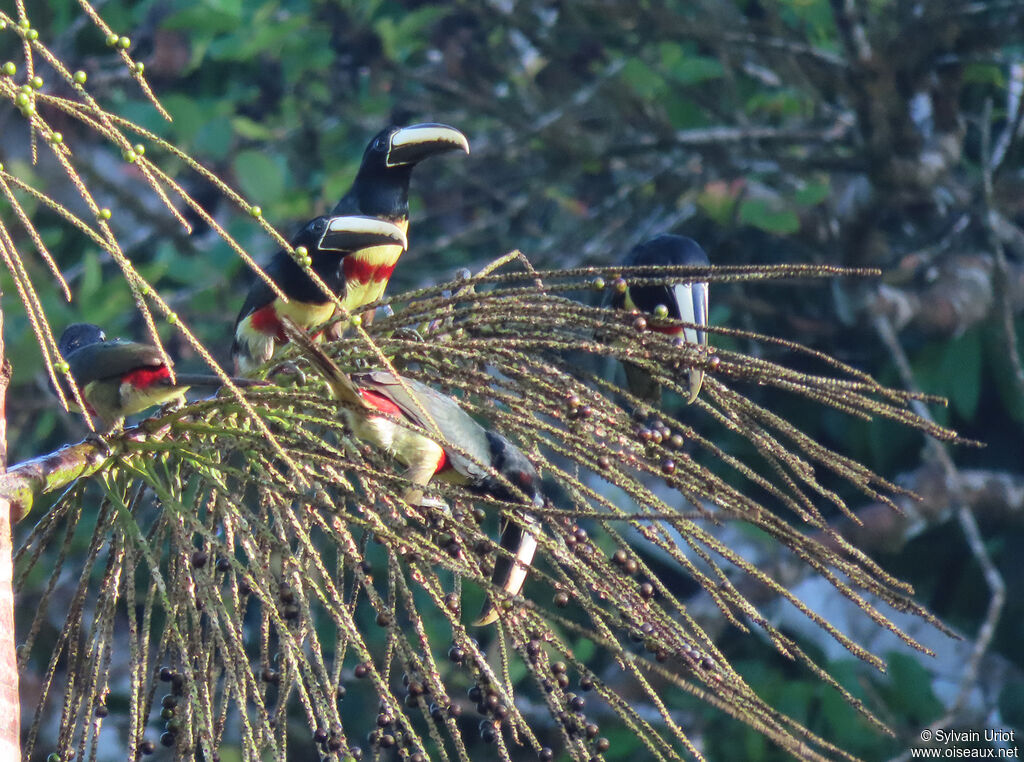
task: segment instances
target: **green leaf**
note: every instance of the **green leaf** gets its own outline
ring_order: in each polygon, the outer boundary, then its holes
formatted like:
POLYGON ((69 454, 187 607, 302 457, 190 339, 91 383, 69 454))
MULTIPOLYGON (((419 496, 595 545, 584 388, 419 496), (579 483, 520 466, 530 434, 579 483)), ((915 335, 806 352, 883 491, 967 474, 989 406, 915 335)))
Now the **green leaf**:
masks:
POLYGON ((665 91, 665 83, 663 78, 642 60, 635 58, 628 61, 623 68, 620 76, 634 91, 640 98, 654 98, 665 91))
POLYGON ((800 227, 799 219, 793 210, 776 208, 773 204, 761 199, 749 199, 743 201, 740 206, 739 217, 740 222, 758 228, 767 232, 779 234, 789 234, 797 232, 800 227))
POLYGON ((979 329, 975 328, 952 340, 932 342, 921 350, 912 360, 915 374, 926 391, 948 397, 956 413, 967 420, 972 419, 977 409, 980 395, 982 361, 981 334, 979 329))
POLYGON ((229 12, 220 12, 205 8, 199 3, 168 16, 162 23, 160 27, 171 30, 181 30, 189 33, 193 45, 196 38, 202 38, 207 45, 212 35, 234 32, 238 28, 239 16, 229 12))
MULTIPOLYGON (((985 353, 987 366, 992 368, 993 378, 1001 401, 1014 421, 1024 423, 1024 396, 1019 394, 1015 376, 1015 370, 1006 349, 1005 339, 1002 330, 988 332, 985 353)), ((1018 352, 1024 355, 1024 320, 1016 320, 1016 332, 1018 339, 1018 352)))
POLYGON ((251 140, 261 140, 265 141, 273 139, 274 134, 273 130, 266 125, 241 115, 237 115, 232 118, 231 123, 231 127, 234 133, 241 137, 251 140))
POLYGON ((201 4, 213 12, 237 18, 241 18, 243 5, 242 0, 202 0, 201 4))
POLYGON ((77 291, 78 298, 83 301, 87 300, 99 291, 102 286, 103 277, 99 258, 95 252, 89 252, 84 255, 82 262, 82 273, 77 291))
POLYGON ((972 330, 948 343, 940 371, 949 381, 948 394, 953 407, 960 416, 968 420, 973 419, 977 409, 980 395, 982 362, 981 342, 979 331, 972 330))
POLYGON ((970 63, 964 68, 963 81, 967 83, 986 85, 1005 89, 1007 82, 1001 66, 995 64, 980 63, 970 63))
POLYGON ((1007 683, 1002 692, 999 701, 1004 720, 1007 726, 1024 726, 1024 683, 1017 681, 1007 683))
POLYGON ((681 57, 670 66, 666 66, 666 73, 672 80, 681 84, 691 85, 723 77, 724 71, 719 59, 697 55, 690 55, 681 57))
POLYGON ((828 198, 831 191, 829 183, 826 180, 821 182, 810 182, 804 185, 794 194, 793 199, 796 203, 802 206, 813 206, 823 202, 828 198))
POLYGON ((195 144, 202 149, 204 155, 216 159, 222 159, 227 156, 234 142, 234 136, 231 120, 227 117, 219 116, 208 120, 198 130, 195 137, 195 144))
POLYGON ((707 184, 699 194, 697 200, 697 204, 712 220, 720 225, 725 226, 729 224, 733 216, 737 200, 738 188, 723 181, 715 181, 707 184))
POLYGON ((262 151, 254 150, 246 150, 238 153, 233 163, 233 169, 239 185, 247 199, 260 201, 265 204, 278 200, 283 193, 285 185, 284 172, 279 163, 262 151))
POLYGON ((925 722, 941 714, 942 705, 931 690, 931 676, 922 664, 914 657, 901 652, 894 651, 885 654, 890 678, 889 692, 891 706, 910 709, 907 714, 917 722, 925 722))
POLYGON ((436 20, 450 11, 442 5, 438 6, 427 5, 415 11, 403 13, 396 17, 384 17, 375 22, 374 27, 381 41, 382 46, 389 59, 401 63, 426 46, 429 36, 427 30, 436 20))
POLYGON ((582 662, 587 663, 597 653, 597 646, 593 641, 587 638, 581 638, 574 643, 574 655, 582 662))
POLYGON ((202 105, 195 99, 183 94, 172 94, 162 98, 162 103, 167 111, 171 114, 175 130, 180 141, 189 144, 210 116, 205 112, 202 105))

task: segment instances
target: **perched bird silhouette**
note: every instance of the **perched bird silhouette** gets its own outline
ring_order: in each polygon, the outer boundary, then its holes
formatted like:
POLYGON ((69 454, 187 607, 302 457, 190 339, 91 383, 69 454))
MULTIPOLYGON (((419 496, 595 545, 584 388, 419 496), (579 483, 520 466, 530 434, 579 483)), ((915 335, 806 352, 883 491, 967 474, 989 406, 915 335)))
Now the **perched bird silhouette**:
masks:
MULTIPOLYGON (((648 314, 648 329, 680 337, 687 343, 703 347, 707 342, 707 334, 702 328, 707 325, 709 304, 708 283, 699 281, 682 281, 669 285, 628 285, 625 291, 614 295, 612 299, 613 307, 625 310, 638 310, 648 314), (667 318, 690 324, 685 326, 663 322, 667 318)), ((634 247, 622 263, 627 266, 647 266, 651 265, 674 266, 684 265, 709 266, 710 262, 707 255, 697 242, 687 237, 664 234, 655 237, 634 247)), ((655 406, 660 405, 661 393, 660 385, 641 367, 632 363, 624 362, 628 386, 634 395, 655 406)), ((693 368, 688 371, 689 394, 686 399, 691 404, 698 396, 704 377, 704 370, 693 368)))
MULTIPOLYGON (((472 491, 511 503, 523 500, 517 491, 526 497, 533 508, 545 505, 538 473, 524 453, 502 435, 481 426, 455 400, 418 381, 381 371, 361 373, 349 377, 303 333, 286 326, 291 339, 325 378, 335 398, 347 404, 342 411, 355 436, 382 449, 407 468, 402 474, 414 484, 403 497, 409 504, 420 504, 423 487, 435 479, 465 486, 472 491)), ((499 543, 509 554, 499 554, 491 581, 511 596, 520 593, 538 544, 536 537, 542 532, 538 520, 527 512, 521 515, 529 531, 506 519, 499 543)), ((498 610, 489 598, 475 625, 488 625, 498 618, 498 610)))
POLYGON ((333 316, 336 308, 332 296, 340 297, 344 293, 345 283, 340 267, 345 258, 360 250, 384 246, 403 250, 407 242, 403 230, 390 222, 365 216, 320 216, 307 223, 291 241, 293 248, 304 247, 309 258, 310 268, 324 283, 331 293, 325 293, 296 260, 283 249, 275 253, 264 270, 289 300, 285 303, 263 280, 254 282, 236 319, 231 353, 238 373, 249 375, 272 358, 287 339, 281 321, 286 316, 305 331, 324 324, 333 316))
MULTIPOLYGON (((58 348, 79 388, 88 413, 109 429, 116 428, 126 417, 182 397, 190 387, 218 388, 224 384, 218 376, 204 374, 177 374, 172 382, 170 369, 155 346, 118 339, 107 340, 103 331, 95 324, 77 323, 66 327, 58 342, 58 348)), ((250 386, 263 383, 233 378, 233 382, 240 386, 250 386)))
MULTIPOLYGON (((392 222, 407 234, 409 225, 409 188, 412 171, 418 163, 429 157, 454 150, 469 153, 469 144, 465 135, 453 127, 444 124, 424 123, 402 127, 391 126, 383 130, 372 139, 365 150, 358 172, 350 188, 341 198, 332 211, 333 215, 367 215, 392 222)), ((345 287, 341 295, 343 307, 355 313, 363 306, 381 298, 404 247, 393 245, 364 247, 343 260, 342 265, 345 287)), ((372 322, 372 312, 364 315, 365 322, 372 322)))

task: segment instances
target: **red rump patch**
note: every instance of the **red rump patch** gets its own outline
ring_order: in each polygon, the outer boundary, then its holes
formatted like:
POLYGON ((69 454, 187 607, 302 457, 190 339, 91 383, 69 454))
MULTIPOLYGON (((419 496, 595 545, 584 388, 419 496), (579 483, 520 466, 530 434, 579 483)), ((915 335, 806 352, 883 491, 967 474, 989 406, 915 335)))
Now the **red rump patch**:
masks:
MULTIPOLYGON (((397 417, 408 419, 400 408, 389 398, 377 392, 364 388, 360 388, 357 392, 363 400, 376 409, 384 413, 397 417)), ((451 466, 448 459, 447 453, 443 451, 434 469, 435 474, 440 472, 451 466)))
POLYGON ((343 273, 347 282, 358 283, 365 283, 387 281, 395 268, 396 262, 377 264, 361 258, 356 254, 343 259, 343 273))
POLYGON ((376 409, 384 413, 399 417, 404 417, 403 411, 389 398, 372 390, 363 388, 358 390, 359 395, 369 404, 376 409))
POLYGON ((441 472, 447 469, 451 468, 446 451, 442 450, 441 456, 435 466, 434 473, 436 474, 441 472))
POLYGON ((255 311, 250 315, 249 320, 251 327, 256 331, 265 335, 270 335, 275 337, 279 342, 284 343, 287 338, 282 324, 277 315, 275 307, 272 303, 255 311))
POLYGON ((126 383, 138 389, 146 389, 170 377, 170 372, 168 367, 164 365, 140 368, 129 372, 123 375, 121 381, 122 384, 126 383))

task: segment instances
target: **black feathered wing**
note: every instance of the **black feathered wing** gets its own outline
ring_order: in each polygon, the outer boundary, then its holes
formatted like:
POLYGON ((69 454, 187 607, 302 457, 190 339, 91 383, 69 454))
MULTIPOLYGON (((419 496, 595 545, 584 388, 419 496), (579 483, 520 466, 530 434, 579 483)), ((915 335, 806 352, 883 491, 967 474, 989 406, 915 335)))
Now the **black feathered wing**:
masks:
POLYGON ((115 339, 86 345, 70 353, 65 359, 76 382, 82 388, 95 381, 118 378, 134 370, 147 367, 159 367, 165 363, 156 347, 151 345, 115 339))

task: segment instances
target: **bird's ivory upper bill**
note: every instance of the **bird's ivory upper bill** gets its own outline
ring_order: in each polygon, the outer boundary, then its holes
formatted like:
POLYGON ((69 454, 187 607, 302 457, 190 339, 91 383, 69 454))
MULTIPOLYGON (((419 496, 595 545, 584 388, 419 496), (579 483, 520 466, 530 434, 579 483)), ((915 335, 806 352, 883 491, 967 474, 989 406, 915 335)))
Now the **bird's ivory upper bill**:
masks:
POLYGON ((384 220, 366 216, 337 216, 329 219, 328 224, 319 244, 320 250, 351 251, 382 245, 399 245, 404 250, 407 246, 407 235, 397 226, 384 220))
MULTIPOLYGON (((681 322, 690 323, 695 327, 683 327, 683 335, 685 342, 704 347, 707 343, 707 333, 699 327, 707 326, 709 307, 709 289, 706 282, 680 283, 674 287, 676 300, 679 306, 681 322)), ((689 371, 689 394, 686 401, 691 404, 698 396, 704 377, 704 371, 694 368, 689 371)))
POLYGON ((391 136, 386 162, 389 167, 415 163, 434 154, 452 150, 461 150, 468 154, 470 150, 468 140, 462 132, 448 125, 433 123, 422 123, 401 128, 391 136))

